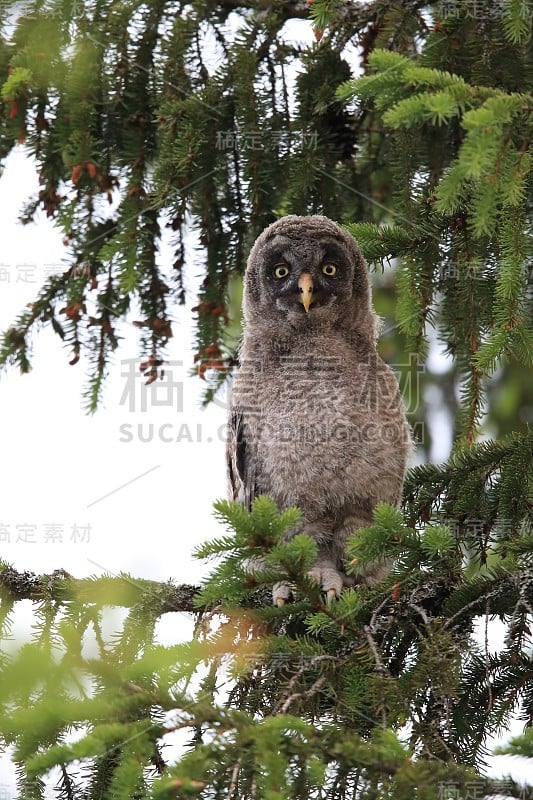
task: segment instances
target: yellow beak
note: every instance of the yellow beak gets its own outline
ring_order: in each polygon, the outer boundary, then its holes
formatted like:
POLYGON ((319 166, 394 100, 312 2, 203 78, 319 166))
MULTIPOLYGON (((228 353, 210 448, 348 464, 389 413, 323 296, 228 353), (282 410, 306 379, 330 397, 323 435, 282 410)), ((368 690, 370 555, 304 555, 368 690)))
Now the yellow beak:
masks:
POLYGON ((314 289, 312 276, 307 272, 303 272, 298 280, 299 294, 299 300, 304 306, 306 313, 309 311, 309 308, 313 301, 313 291, 314 289))

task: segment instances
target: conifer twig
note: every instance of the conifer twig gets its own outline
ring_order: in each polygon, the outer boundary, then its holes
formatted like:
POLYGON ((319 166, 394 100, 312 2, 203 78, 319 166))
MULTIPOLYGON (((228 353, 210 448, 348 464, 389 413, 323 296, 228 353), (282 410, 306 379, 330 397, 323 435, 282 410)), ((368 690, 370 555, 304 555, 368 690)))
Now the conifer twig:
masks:
POLYGON ((304 692, 297 692, 290 695, 285 701, 280 711, 281 714, 285 714, 293 702, 298 699, 308 700, 316 694, 317 694, 324 684, 327 676, 323 675, 317 679, 309 689, 304 692))
POLYGON ((372 632, 369 625, 365 625, 364 630, 366 638, 376 663, 376 667, 378 672, 383 675, 388 675, 388 670, 384 664, 378 650, 377 645, 373 637, 372 632))
POLYGON ((239 757, 234 766, 231 777, 230 786, 228 792, 228 800, 232 798, 237 786, 237 780, 240 769, 242 762, 241 756, 239 757))

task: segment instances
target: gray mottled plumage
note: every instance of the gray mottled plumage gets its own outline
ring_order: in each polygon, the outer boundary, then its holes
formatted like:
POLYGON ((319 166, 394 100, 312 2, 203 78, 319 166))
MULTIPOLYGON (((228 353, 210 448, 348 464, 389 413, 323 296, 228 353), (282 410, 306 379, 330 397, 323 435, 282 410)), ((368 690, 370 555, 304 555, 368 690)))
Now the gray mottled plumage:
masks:
MULTIPOLYGON (((320 551, 312 575, 331 597, 351 582, 343 572, 343 558, 347 537, 372 520, 372 510, 379 500, 399 505, 411 436, 395 375, 376 353, 377 318, 373 312, 366 264, 353 238, 325 216, 288 216, 273 223, 257 239, 248 258, 244 291, 244 332, 239 367, 233 384, 228 443, 228 472, 231 498, 249 506, 256 495, 266 494, 274 498, 280 508, 297 505, 302 511, 301 530, 316 539, 320 551)), ((356 579, 369 584, 386 574, 387 565, 375 563, 356 579)), ((274 601, 280 603, 290 595, 287 585, 274 586, 274 601)))

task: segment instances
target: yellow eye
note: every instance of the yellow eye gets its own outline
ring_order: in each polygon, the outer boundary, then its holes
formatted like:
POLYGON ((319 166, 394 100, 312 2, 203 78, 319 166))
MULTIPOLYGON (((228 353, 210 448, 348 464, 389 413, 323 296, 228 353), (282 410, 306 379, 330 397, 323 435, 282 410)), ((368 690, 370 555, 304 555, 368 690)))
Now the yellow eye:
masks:
POLYGON ((331 277, 337 274, 337 266, 331 263, 327 263, 322 266, 322 271, 326 276, 331 277))
POLYGON ((290 271, 288 266, 281 264, 276 266, 274 270, 274 274, 277 279, 281 279, 287 277, 290 271))

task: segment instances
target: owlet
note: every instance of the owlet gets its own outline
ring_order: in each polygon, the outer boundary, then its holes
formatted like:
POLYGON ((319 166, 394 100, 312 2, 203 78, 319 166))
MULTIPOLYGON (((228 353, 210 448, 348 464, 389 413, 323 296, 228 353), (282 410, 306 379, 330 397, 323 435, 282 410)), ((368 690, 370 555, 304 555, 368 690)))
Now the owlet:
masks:
MULTIPOLYGON (((258 494, 270 495, 281 509, 296 505, 302 512, 301 525, 290 533, 304 532, 315 539, 319 555, 311 574, 330 598, 340 595, 342 588, 355 582, 344 573, 343 561, 347 537, 372 522, 372 510, 379 501, 399 505, 411 438, 396 377, 376 352, 377 318, 373 311, 366 264, 353 237, 325 216, 287 216, 278 220, 263 231, 252 248, 246 268, 243 305, 244 325, 239 367, 233 382, 228 439, 229 496, 248 507, 258 494)), ((355 577, 355 581, 370 584, 385 577, 389 564, 376 562, 355 577)), ((273 590, 274 602, 281 606, 290 595, 290 586, 278 583, 273 590)))

